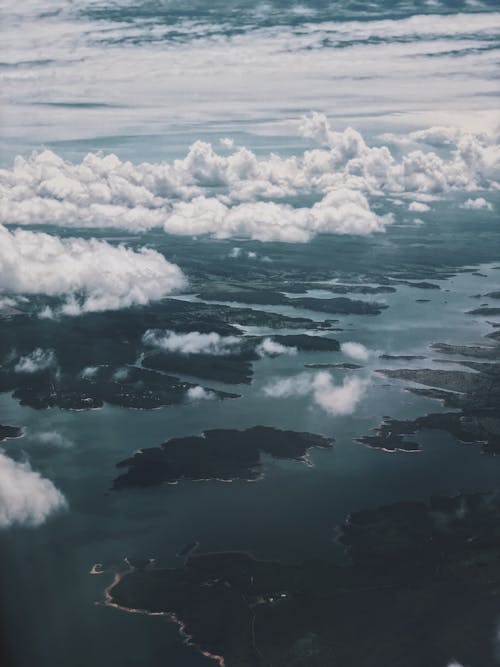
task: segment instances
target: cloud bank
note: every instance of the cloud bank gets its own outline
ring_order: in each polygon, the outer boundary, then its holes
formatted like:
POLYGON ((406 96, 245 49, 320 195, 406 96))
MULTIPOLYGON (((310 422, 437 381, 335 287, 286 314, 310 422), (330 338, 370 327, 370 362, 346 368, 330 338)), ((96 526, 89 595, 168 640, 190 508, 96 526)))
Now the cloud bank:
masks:
POLYGON ((67 297, 61 312, 70 315, 121 308, 134 305, 143 305, 152 300, 159 299, 186 286, 186 278, 179 267, 169 262, 158 252, 145 248, 135 251, 121 245, 116 247, 106 242, 93 239, 87 240, 74 238, 63 239, 47 234, 22 230, 10 231, 0 224, 0 290, 8 293, 37 294, 67 297))
POLYGON ((284 398, 294 396, 311 396, 315 404, 331 415, 335 416, 353 414, 368 385, 368 380, 355 377, 346 377, 341 384, 335 384, 330 373, 326 372, 319 372, 315 374, 302 373, 293 377, 282 379, 268 385, 264 389, 265 395, 277 398, 284 398))
MULTIPOLYGON (((451 127, 439 126, 401 136, 383 135, 389 145, 369 146, 359 132, 350 127, 341 132, 334 131, 324 114, 312 113, 301 120, 299 134, 321 145, 298 155, 284 157, 272 154, 261 158, 248 149, 229 147, 230 154, 219 154, 209 142, 195 141, 184 158, 168 162, 134 164, 112 155, 89 154, 78 164, 69 163, 51 151, 35 152, 28 158, 17 157, 12 168, 0 170, 0 223, 32 224, 49 223, 64 226, 121 228, 137 232, 159 227, 175 235, 209 235, 219 238, 247 238, 262 241, 306 242, 319 233, 364 235, 383 231, 392 218, 376 214, 370 207, 369 196, 384 194, 412 194, 417 197, 443 195, 451 190, 470 191, 500 188, 500 147, 497 133, 475 133, 451 127), (318 200, 312 206, 297 208, 282 201, 287 198, 304 194, 316 196, 318 200), (399 150, 392 152, 389 144, 397 144, 399 150)), ((409 207, 414 213, 429 210, 426 204, 414 200, 409 207)))
POLYGON ((7 528, 13 525, 19 525, 33 527, 41 525, 50 515, 67 507, 67 503, 61 492, 54 486, 52 482, 31 469, 30 464, 17 462, 6 456, 0 449, 0 528, 7 528))

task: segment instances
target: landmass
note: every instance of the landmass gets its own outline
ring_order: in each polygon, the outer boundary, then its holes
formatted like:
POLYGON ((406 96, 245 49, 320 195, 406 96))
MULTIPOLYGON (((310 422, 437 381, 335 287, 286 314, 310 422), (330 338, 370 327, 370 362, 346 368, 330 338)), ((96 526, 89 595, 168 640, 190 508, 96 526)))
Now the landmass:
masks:
POLYGON ((7 439, 19 438, 22 434, 22 428, 15 426, 1 425, 0 423, 0 441, 7 439))
POLYGON ((334 439, 310 433, 287 431, 265 426, 256 426, 245 430, 219 429, 205 431, 201 436, 174 438, 157 447, 142 449, 131 457, 117 464, 118 468, 127 468, 127 471, 114 480, 113 488, 118 490, 130 487, 144 487, 187 480, 257 480, 262 474, 263 464, 261 456, 265 454, 275 458, 305 461, 310 448, 329 448, 333 446, 334 439))
POLYGON ((494 493, 432 498, 429 503, 403 502, 377 509, 353 513, 338 531, 338 541, 346 547, 351 563, 344 566, 325 560, 291 563, 257 559, 250 554, 235 552, 190 554, 182 567, 137 569, 118 573, 106 591, 105 604, 127 611, 162 614, 178 624, 185 641, 218 664, 227 667, 320 667, 331 665, 366 667, 423 667, 444 667, 453 659, 466 666, 489 667, 495 663, 495 632, 500 591, 500 494, 494 493))

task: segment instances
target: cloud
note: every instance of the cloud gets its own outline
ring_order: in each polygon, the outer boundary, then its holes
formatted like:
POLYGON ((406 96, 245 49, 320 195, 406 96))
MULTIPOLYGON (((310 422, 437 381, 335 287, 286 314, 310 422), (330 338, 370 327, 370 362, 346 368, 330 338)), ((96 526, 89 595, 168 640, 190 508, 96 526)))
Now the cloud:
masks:
POLYGON ((178 352, 182 354, 195 354, 226 355, 236 351, 241 343, 241 338, 237 336, 222 336, 216 332, 204 333, 197 332, 181 333, 179 334, 169 330, 162 331, 158 330, 147 330, 143 336, 143 341, 146 345, 159 348, 171 352, 178 352))
POLYGON ((95 366, 88 366, 81 370, 80 376, 84 379, 90 380, 94 378, 97 374, 99 370, 99 367, 95 366))
POLYGON ((486 209, 492 211, 493 207, 491 203, 481 197, 474 199, 470 198, 465 201, 461 206, 461 208, 471 210, 475 210, 486 209))
POLYGON ((15 524, 32 527, 40 526, 52 513, 65 509, 67 505, 65 498, 52 482, 31 469, 29 463, 16 462, 7 456, 0 449, 0 528, 7 528, 15 524))
POLYGON ((362 397, 368 385, 368 380, 355 377, 346 377, 341 384, 336 385, 330 373, 322 371, 312 375, 306 373, 302 373, 293 377, 282 379, 268 385, 264 389, 265 395, 277 398, 284 398, 292 396, 312 396, 314 402, 326 412, 334 416, 352 414, 362 397))
POLYGON ((408 208, 410 212, 428 212, 431 208, 426 204, 422 202, 414 201, 412 202, 411 202, 408 208))
POLYGON ((198 197, 189 202, 180 202, 175 205, 171 214, 164 226, 165 231, 173 234, 194 236, 208 234, 220 239, 229 238, 248 238, 261 241, 307 242, 319 233, 368 235, 374 232, 384 231, 385 227, 392 222, 391 216, 379 216, 372 212, 365 196, 360 192, 343 188, 328 193, 325 197, 310 208, 295 208, 289 205, 272 202, 244 203, 231 207, 214 198, 198 197))
POLYGON ((190 387, 187 392, 187 396, 188 400, 192 401, 205 400, 212 400, 216 398, 216 394, 214 392, 206 390, 206 389, 200 386, 196 386, 194 387, 190 387))
POLYGON ((35 350, 27 355, 20 357, 14 368, 15 372, 28 374, 35 373, 51 368, 55 368, 58 366, 54 351, 49 349, 36 348, 35 350))
POLYGON ((359 343, 353 342, 346 342, 341 344, 341 351, 346 355, 354 359, 361 361, 367 361, 369 358, 371 353, 365 346, 359 343))
POLYGON ((283 345, 273 340, 272 338, 267 337, 257 346, 256 351, 261 357, 269 356, 288 355, 297 355, 297 347, 287 346, 283 345))
MULTIPOLYGON (((28 158, 17 157, 12 169, 0 169, 0 222, 23 224, 51 223, 62 226, 110 227, 142 232, 155 227, 177 235, 211 235, 217 238, 247 238, 263 241, 306 242, 319 233, 364 235, 382 231, 391 221, 390 216, 379 216, 370 207, 368 197, 373 195, 410 193, 417 197, 442 195, 452 190, 471 191, 498 187, 500 179, 500 148, 497 133, 475 133, 451 127, 437 126, 402 136, 385 135, 385 139, 399 146, 394 155, 388 145, 368 145, 361 133, 350 127, 342 131, 334 131, 325 115, 316 112, 302 118, 298 132, 322 146, 291 156, 268 155, 260 157, 247 148, 236 148, 228 154, 218 154, 211 143, 195 141, 183 159, 168 162, 134 164, 122 161, 115 155, 88 154, 79 164, 69 163, 50 151, 34 153, 28 158), (304 194, 312 195, 319 200, 310 207, 297 208, 282 202, 286 198, 304 194), (440 147, 439 153, 430 149, 440 147)), ((414 200, 409 209, 418 213, 427 209, 425 204, 414 200)))
POLYGON ((121 367, 123 368, 118 368, 113 374, 111 379, 115 382, 122 382, 126 380, 128 378, 129 374, 129 369, 125 367, 121 367))
POLYGON ((64 436, 60 433, 56 431, 48 431, 33 434, 30 439, 43 445, 48 446, 52 448, 59 449, 69 449, 73 447, 75 443, 70 439, 64 436))
POLYGON ((0 290, 11 293, 56 295, 66 297, 66 302, 61 310, 64 314, 75 315, 79 313, 117 309, 134 305, 143 305, 152 300, 159 299, 186 286, 186 278, 179 267, 169 262, 158 252, 145 248, 135 251, 122 245, 115 247, 106 242, 93 239, 87 240, 73 238, 63 239, 47 234, 21 230, 11 231, 0 225, 0 290))

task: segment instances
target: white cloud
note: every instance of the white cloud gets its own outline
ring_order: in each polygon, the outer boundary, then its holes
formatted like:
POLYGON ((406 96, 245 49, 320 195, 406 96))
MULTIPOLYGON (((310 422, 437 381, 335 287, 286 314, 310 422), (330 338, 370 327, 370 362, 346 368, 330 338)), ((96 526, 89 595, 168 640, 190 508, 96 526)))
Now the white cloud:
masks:
POLYGON ((197 354, 226 355, 236 351, 241 343, 241 338, 237 336, 222 336, 216 332, 202 333, 194 331, 187 333, 178 333, 168 330, 163 331, 155 330, 147 330, 143 336, 143 341, 146 345, 163 349, 169 352, 178 352, 184 354, 197 354))
POLYGON ((33 434, 30 439, 34 441, 54 448, 61 449, 69 449, 73 447, 75 443, 70 439, 60 433, 56 431, 47 431, 33 434))
POLYGON ((369 359, 371 352, 365 346, 360 343, 354 342, 346 342, 341 344, 341 351, 346 355, 354 359, 361 361, 366 361, 369 359))
POLYGON ((188 400, 192 401, 205 400, 212 400, 216 398, 216 394, 214 392, 206 390, 206 389, 200 386, 196 386, 194 387, 190 387, 187 392, 187 396, 188 400))
POLYGON ((90 380, 95 377, 99 370, 100 369, 96 366, 88 366, 81 370, 80 376, 84 379, 90 380))
POLYGON ((61 492, 55 487, 51 481, 43 477, 37 472, 32 470, 30 464, 17 462, 8 457, 0 449, 0 528, 7 528, 15 524, 33 527, 40 525, 53 513, 66 508, 68 504, 61 492))
POLYGON ((126 380, 128 378, 129 374, 129 369, 125 367, 121 367, 123 368, 119 368, 113 373, 112 378, 112 380, 116 382, 122 382, 126 380))
POLYGON ((37 348, 27 355, 20 357, 14 368, 15 372, 30 374, 57 367, 57 361, 53 350, 47 349, 37 348))
MULTIPOLYGON (((158 226, 170 234, 189 235, 209 234, 219 238, 249 238, 257 240, 303 242, 320 233, 337 234, 369 234, 382 231, 391 220, 389 216, 378 216, 370 207, 367 197, 374 194, 412 193, 415 199, 455 190, 468 191, 497 187, 500 180, 500 149, 497 133, 476 133, 452 127, 438 126, 402 136, 386 135, 386 139, 400 144, 404 152, 393 154, 388 146, 369 146, 360 132, 350 127, 342 131, 333 131, 325 114, 313 113, 301 120, 299 132, 323 146, 292 156, 269 155, 260 157, 246 148, 239 148, 226 155, 218 154, 209 142, 195 141, 184 158, 168 162, 134 164, 122 161, 115 155, 88 154, 79 164, 71 164, 50 151, 34 153, 28 158, 17 157, 12 169, 0 169, 0 222, 24 224, 52 223, 63 226, 106 227, 122 228, 139 232, 158 226), (312 194, 322 198, 310 208, 295 208, 279 201, 296 194, 312 194), (445 147, 439 154, 431 150, 432 146, 445 147)), ((422 201, 412 201, 410 210, 416 212, 430 210, 422 201)))
POLYGON ((410 212, 427 212, 430 210, 430 206, 422 202, 414 201, 412 202, 411 202, 408 208, 410 212))
POLYGON ((297 355, 297 347, 283 345, 273 340, 272 338, 267 337, 257 346, 256 351, 261 357, 269 356, 286 355, 297 355))
POLYGON ((368 235, 374 232, 381 232, 393 219, 389 216, 379 216, 371 211, 366 197, 359 191, 342 188, 330 192, 320 201, 309 208, 294 208, 290 205, 267 202, 244 203, 231 207, 214 198, 198 197, 189 202, 180 202, 174 205, 173 211, 164 226, 165 231, 173 234, 188 235, 210 234, 218 238, 246 238, 263 241, 307 242, 318 233, 368 235))
POLYGON ((67 296, 67 300, 61 311, 72 316, 81 312, 99 311, 145 304, 152 300, 159 299, 186 286, 186 279, 179 267, 169 262, 158 252, 144 247, 136 252, 121 245, 116 247, 106 242, 93 239, 87 240, 72 238, 64 240, 48 234, 21 230, 11 231, 0 225, 0 289, 10 293, 39 294, 67 296))
POLYGON ((474 199, 470 198, 465 201, 461 206, 461 208, 472 210, 478 210, 482 209, 493 210, 493 205, 482 197, 474 199))
POLYGON ((304 396, 311 395, 315 403, 325 411, 334 416, 352 414, 362 397, 368 385, 368 380, 355 377, 345 377, 342 384, 336 385, 330 373, 321 371, 315 374, 302 373, 293 377, 282 379, 268 385, 264 388, 264 392, 267 396, 281 398, 293 396, 304 396))

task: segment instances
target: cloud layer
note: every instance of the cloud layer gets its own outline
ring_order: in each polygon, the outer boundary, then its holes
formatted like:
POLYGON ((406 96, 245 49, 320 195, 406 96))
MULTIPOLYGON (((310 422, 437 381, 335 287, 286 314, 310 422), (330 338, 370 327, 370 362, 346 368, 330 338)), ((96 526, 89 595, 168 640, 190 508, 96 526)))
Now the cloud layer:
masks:
MULTIPOLYGON (((67 162, 52 152, 33 153, 28 159, 17 157, 12 168, 0 170, 0 222, 23 224, 51 223, 63 226, 122 228, 138 232, 157 227, 176 235, 211 235, 218 238, 248 238, 263 241, 306 242, 319 233, 365 235, 384 230, 392 218, 378 215, 370 207, 369 196, 383 194, 442 195, 452 190, 469 191, 500 187, 500 148, 497 134, 467 132, 458 128, 438 126, 405 135, 384 135, 389 145, 369 146, 359 132, 349 127, 341 132, 334 131, 324 114, 313 113, 302 119, 299 129, 301 135, 322 145, 300 155, 284 157, 274 154, 260 158, 246 148, 231 149, 230 154, 218 154, 210 143, 198 141, 191 146, 185 158, 167 162, 134 164, 122 161, 114 155, 88 154, 78 165, 67 162), (313 195, 319 200, 309 207, 294 207, 281 200, 302 194, 313 195), (389 144, 398 144, 397 152, 391 152, 389 144)), ((416 212, 428 210, 427 204, 416 201, 410 204, 410 210, 416 212)))
POLYGON ((66 302, 62 309, 65 314, 116 309, 133 305, 142 305, 165 296, 185 287, 187 282, 179 267, 169 262, 159 252, 144 248, 136 252, 123 246, 116 247, 103 241, 76 239, 63 239, 47 234, 21 230, 11 231, 0 225, 0 290, 8 293, 41 294, 66 297, 66 302))
POLYGON ((30 464, 17 462, 6 456, 0 449, 0 528, 7 528, 15 524, 31 527, 40 526, 53 513, 64 509, 68 506, 65 498, 52 482, 31 469, 30 464))

